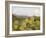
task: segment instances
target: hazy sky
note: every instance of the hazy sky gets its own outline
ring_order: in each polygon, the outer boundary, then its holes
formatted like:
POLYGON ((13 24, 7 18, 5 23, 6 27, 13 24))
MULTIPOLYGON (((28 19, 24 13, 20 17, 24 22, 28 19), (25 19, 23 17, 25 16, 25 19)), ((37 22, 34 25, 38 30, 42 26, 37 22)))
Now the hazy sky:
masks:
POLYGON ((16 6, 12 6, 12 14, 16 15, 25 16, 40 16, 40 8, 38 7, 21 7, 17 6, 19 7, 16 6))

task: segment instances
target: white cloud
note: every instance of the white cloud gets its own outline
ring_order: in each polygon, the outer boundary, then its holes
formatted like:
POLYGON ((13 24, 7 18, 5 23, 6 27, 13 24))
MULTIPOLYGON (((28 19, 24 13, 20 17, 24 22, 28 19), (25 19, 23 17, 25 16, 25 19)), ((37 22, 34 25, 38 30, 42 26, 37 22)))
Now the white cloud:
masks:
POLYGON ((40 16, 40 7, 21 7, 13 6, 12 9, 13 12, 11 12, 15 15, 26 16, 35 16, 33 15, 37 16, 40 16))

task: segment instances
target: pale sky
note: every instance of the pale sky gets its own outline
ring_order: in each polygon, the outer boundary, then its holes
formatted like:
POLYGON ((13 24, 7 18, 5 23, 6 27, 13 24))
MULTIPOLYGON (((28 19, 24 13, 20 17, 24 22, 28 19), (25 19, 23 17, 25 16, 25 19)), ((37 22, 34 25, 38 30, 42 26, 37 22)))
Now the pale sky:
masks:
POLYGON ((12 6, 12 14, 20 16, 40 16, 40 7, 21 7, 17 6, 19 7, 15 6, 12 6))

